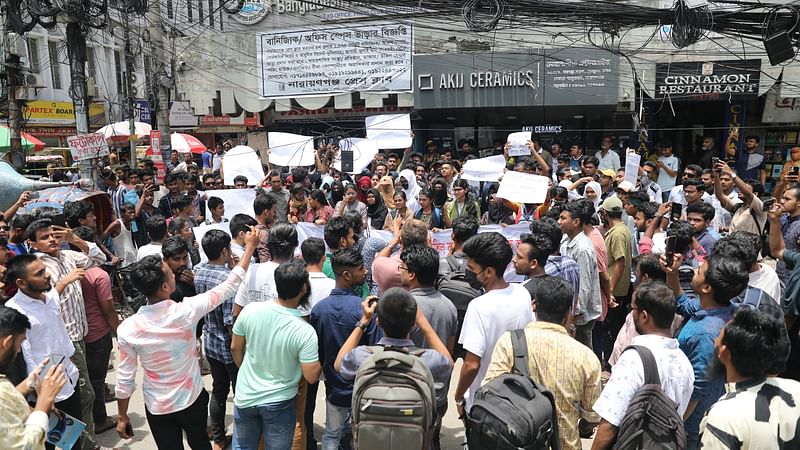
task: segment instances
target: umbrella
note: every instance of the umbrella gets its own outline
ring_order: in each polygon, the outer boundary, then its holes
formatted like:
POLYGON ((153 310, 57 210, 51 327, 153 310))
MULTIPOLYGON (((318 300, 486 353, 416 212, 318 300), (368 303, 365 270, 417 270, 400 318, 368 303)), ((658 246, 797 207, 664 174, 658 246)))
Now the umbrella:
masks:
MULTIPOLYGON (((45 143, 25 132, 21 132, 20 135, 23 149, 28 151, 32 150, 37 151, 41 150, 45 147, 45 143)), ((0 152, 5 152, 10 151, 11 147, 10 142, 10 129, 6 126, 0 125, 0 152)))
POLYGON ((205 144, 195 137, 191 135, 182 133, 172 133, 170 137, 171 139, 171 148, 181 153, 192 153, 201 154, 205 152, 206 148, 205 144))
MULTIPOLYGON (((130 135, 130 128, 128 120, 107 125, 97 130, 96 133, 104 135, 105 139, 118 140, 127 140, 130 135)), ((141 122, 134 122, 134 129, 137 139, 141 139, 150 135, 151 129, 151 125, 141 122)))

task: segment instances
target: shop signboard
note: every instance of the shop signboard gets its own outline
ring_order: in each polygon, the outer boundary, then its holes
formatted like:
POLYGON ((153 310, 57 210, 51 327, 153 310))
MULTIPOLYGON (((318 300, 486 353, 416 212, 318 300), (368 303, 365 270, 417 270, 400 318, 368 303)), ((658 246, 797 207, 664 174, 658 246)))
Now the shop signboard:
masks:
POLYGON ((761 59, 754 60, 736 60, 705 62, 695 62, 656 64, 656 83, 655 98, 661 98, 668 97, 672 100, 710 100, 734 98, 757 97, 759 89, 761 59))
POLYGON ((173 101, 170 106, 169 119, 171 127, 182 128, 190 128, 197 127, 198 122, 193 110, 191 107, 189 102, 183 101, 173 101))
POLYGON ((257 54, 260 95, 264 97, 280 97, 310 95, 329 95, 334 93, 357 92, 412 91, 412 69, 413 29, 411 25, 385 21, 377 22, 265 32, 257 34, 257 54))
POLYGON ((762 123, 796 123, 800 122, 800 98, 795 98, 779 97, 777 88, 772 88, 767 93, 762 118, 762 123))
MULTIPOLYGON (((72 102, 66 102, 42 100, 32 100, 25 102, 23 109, 23 116, 27 124, 36 125, 59 126, 75 126, 75 114, 72 102)), ((105 106, 101 103, 91 103, 89 106, 90 125, 98 127, 105 124, 105 106)))
MULTIPOLYGON (((136 121, 150 124, 152 121, 152 113, 149 102, 148 100, 133 100, 133 107, 134 110, 133 115, 136 121)), ((127 120, 127 107, 122 107, 122 116, 123 120, 127 120)))
POLYGON ((556 51, 541 49, 520 53, 462 53, 416 56, 414 61, 415 87, 415 107, 419 109, 450 108, 579 105, 603 105, 616 103, 618 86, 618 57, 602 50, 577 48, 556 51))

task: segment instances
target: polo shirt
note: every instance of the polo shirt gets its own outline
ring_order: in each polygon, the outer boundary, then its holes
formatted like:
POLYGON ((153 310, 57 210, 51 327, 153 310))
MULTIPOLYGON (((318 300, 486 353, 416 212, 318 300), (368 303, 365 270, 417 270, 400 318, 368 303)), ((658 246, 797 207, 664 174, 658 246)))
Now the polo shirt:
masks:
MULTIPOLYGON (((409 292, 415 299, 418 306, 442 342, 447 346, 448 338, 455 337, 458 325, 457 311, 454 303, 433 287, 422 287, 424 288, 413 289, 409 292)), ((415 327, 411 333, 410 338, 418 348, 431 348, 430 344, 424 338, 423 334, 419 328, 415 327)))
MULTIPOLYGON (((331 404, 342 407, 350 407, 352 394, 352 383, 346 380, 335 370, 333 366, 339 350, 355 328, 355 324, 360 321, 362 312, 361 307, 362 297, 352 290, 348 289, 334 288, 328 297, 316 304, 311 311, 309 320, 317 334, 320 360, 325 378, 327 399, 331 404)), ((373 319, 358 345, 374 345, 382 335, 373 319)))
POLYGON ((317 336, 312 327, 300 317, 300 311, 294 308, 287 308, 274 301, 267 301, 253 304, 243 309, 233 327, 233 333, 246 339, 246 351, 237 376, 234 404, 237 408, 245 408, 288 400, 297 397, 298 384, 302 376, 301 364, 313 363, 319 360, 317 352, 318 347, 317 336))

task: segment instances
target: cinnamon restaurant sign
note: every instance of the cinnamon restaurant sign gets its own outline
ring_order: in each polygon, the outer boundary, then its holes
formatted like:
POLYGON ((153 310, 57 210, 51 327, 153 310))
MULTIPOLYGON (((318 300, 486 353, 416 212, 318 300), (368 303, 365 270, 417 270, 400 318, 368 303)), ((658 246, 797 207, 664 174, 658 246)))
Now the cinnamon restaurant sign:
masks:
POLYGON ((749 97, 758 97, 760 75, 761 59, 741 60, 656 64, 656 87, 655 98, 662 98, 669 97, 673 100, 708 100, 749 97))

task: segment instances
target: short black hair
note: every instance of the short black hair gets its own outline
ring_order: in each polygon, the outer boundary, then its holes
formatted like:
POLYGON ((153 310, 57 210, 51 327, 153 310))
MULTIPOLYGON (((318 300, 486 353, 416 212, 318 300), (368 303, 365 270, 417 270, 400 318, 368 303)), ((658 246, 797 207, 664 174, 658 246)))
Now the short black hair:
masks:
POLYGON ((176 199, 172 200, 171 205, 172 210, 179 210, 183 209, 192 205, 192 200, 187 194, 181 194, 176 199))
POLYGON ((96 237, 96 231, 91 228, 87 226, 79 226, 72 229, 73 234, 85 241, 90 242, 94 242, 96 237))
POLYGON ((667 232, 667 237, 674 236, 676 237, 676 252, 681 254, 686 252, 691 244, 694 233, 694 227, 686 221, 675 221, 669 224, 667 232))
POLYGON ((341 239, 346 239, 353 226, 350 220, 342 216, 336 216, 327 221, 326 225, 324 227, 324 239, 327 245, 331 250, 335 250, 339 249, 341 239))
POLYGON ((162 254, 164 258, 169 258, 174 257, 183 253, 188 253, 189 249, 188 245, 184 239, 179 236, 171 236, 165 240, 162 246, 162 254))
POLYGON ((298 234, 294 226, 287 222, 278 222, 271 227, 268 234, 268 240, 267 245, 273 258, 291 258, 295 249, 298 245, 298 234))
POLYGON ((27 228, 26 233, 29 241, 36 241, 36 233, 39 231, 53 226, 53 222, 49 219, 39 219, 32 222, 27 228))
POLYGON ((360 213, 354 210, 349 210, 344 213, 343 217, 350 221, 352 227, 355 235, 359 235, 363 232, 364 224, 363 219, 360 213))
POLYGON ((129 202, 123 202, 120 206, 120 210, 123 211, 134 210, 135 212, 135 205, 129 202))
POLYGON ((80 200, 78 201, 72 201, 64 203, 63 211, 66 222, 71 228, 76 228, 81 225, 79 221, 81 220, 85 220, 89 213, 93 212, 94 208, 90 201, 80 200))
POLYGON ((4 277, 4 281, 7 285, 16 286, 16 279, 26 279, 28 266, 39 258, 33 254, 23 254, 13 257, 7 264, 7 269, 4 277))
POLYGON ((250 227, 255 227, 258 223, 254 218, 246 214, 239 213, 232 217, 229 223, 229 227, 232 237, 237 237, 241 232, 245 232, 249 231, 250 227))
POLYGON ((294 258, 280 264, 276 269, 274 275, 276 290, 279 298, 285 300, 291 299, 299 295, 304 286, 310 288, 308 279, 309 277, 305 264, 300 260, 294 258))
POLYGON ((581 159, 583 159, 582 164, 584 165, 589 164, 593 165, 596 167, 600 166, 599 165, 599 160, 597 157, 593 156, 586 156, 581 159))
POLYGON ((704 202, 700 202, 691 204, 686 207, 686 214, 701 214, 704 220, 707 221, 713 220, 715 215, 715 211, 714 207, 704 202))
POLYGON ((220 257, 224 249, 229 248, 231 240, 231 238, 229 234, 221 230, 212 229, 206 232, 201 242, 202 247, 209 260, 215 260, 220 257))
POLYGON ((494 269, 498 278, 502 278, 506 268, 513 257, 512 251, 507 239, 498 232, 488 232, 484 233, 480 233, 464 243, 462 250, 469 258, 474 260, 483 270, 490 267, 494 269))
POLYGON ((707 259, 705 263, 707 267, 705 275, 705 282, 712 286, 714 300, 719 304, 728 305, 731 299, 739 295, 746 287, 749 281, 749 272, 743 261, 730 259, 721 257, 712 257, 707 259))
POLYGON ((636 290, 636 302, 638 310, 645 310, 653 319, 655 325, 661 329, 669 329, 673 322, 676 310, 676 303, 675 296, 672 290, 665 282, 653 279, 645 281, 638 286, 636 290))
POLYGON ((527 253, 527 258, 531 260, 536 260, 541 267, 545 266, 548 258, 555 250, 552 246, 552 242, 549 237, 540 234, 532 235, 522 236, 521 237, 519 244, 526 244, 532 248, 527 253))
POLYGON ((209 210, 213 210, 222 205, 224 205, 224 201, 220 198, 215 196, 213 196, 208 199, 207 204, 209 210))
POLYGON ((29 320, 26 316, 15 309, 8 307, 4 305, 0 305, 0 338, 2 338, 10 335, 15 336, 26 333, 31 328, 31 324, 29 320))
POLYGON ((236 175, 233 180, 234 184, 238 183, 239 182, 243 182, 246 184, 248 183, 248 179, 246 176, 242 175, 236 175))
POLYGON ((325 256, 325 252, 326 248, 323 240, 316 237, 308 237, 301 245, 301 252, 303 260, 308 264, 319 264, 325 256))
POLYGON ((257 195, 253 202, 253 206, 255 215, 258 216, 262 214, 265 210, 271 210, 276 203, 273 197, 266 195, 257 195))
POLYGON ((155 241, 159 241, 164 239, 167 233, 167 227, 166 220, 163 216, 159 215, 155 215, 148 218, 145 225, 148 234, 151 240, 155 241))
POLYGON ((757 143, 760 142, 760 137, 756 135, 747 135, 745 138, 745 140, 749 140, 751 139, 756 141, 757 143))
POLYGON ((741 308, 725 326, 721 344, 727 346, 731 356, 731 363, 739 375, 750 378, 763 377, 769 370, 782 352, 781 329, 783 325, 770 315, 760 311, 748 308, 741 308))
POLYGON ((658 205, 654 202, 647 201, 640 204, 636 206, 637 210, 638 211, 643 213, 645 220, 649 220, 655 217, 658 211, 658 205))
POLYGON ((594 214, 594 206, 591 201, 584 199, 580 199, 578 200, 566 203, 564 210, 570 214, 570 219, 579 219, 582 225, 591 224, 592 217, 594 214))
POLYGON ((408 272, 414 274, 421 285, 428 287, 433 286, 438 274, 439 266, 439 255, 437 251, 430 247, 422 245, 415 245, 408 247, 404 247, 400 257, 402 261, 407 267, 408 272))
MULTIPOLYGON (((638 254, 633 260, 634 267, 638 267, 639 271, 641 275, 647 275, 648 279, 658 280, 666 283, 666 274, 660 265, 659 256, 656 254, 648 253, 650 254, 638 254)), ((637 280, 640 282, 644 280, 637 280)))
POLYGON ((157 255, 148 255, 132 265, 130 273, 131 283, 135 286, 146 296, 152 296, 158 291, 166 279, 164 272, 161 258, 157 255))
POLYGON ((20 214, 18 213, 12 218, 10 224, 12 229, 17 229, 26 230, 30 224, 34 221, 33 215, 29 214, 20 214))
POLYGON ((530 227, 531 234, 535 236, 544 236, 550 240, 553 252, 560 247, 563 234, 557 222, 552 219, 547 218, 531 222, 530 227))
POLYGON ((744 231, 736 231, 723 237, 715 243, 712 253, 712 257, 729 258, 736 259, 742 261, 746 267, 751 268, 758 260, 761 243, 758 235, 744 231))
POLYGON ((537 319, 547 322, 560 324, 563 322, 565 314, 569 311, 572 305, 574 297, 574 291, 572 285, 563 278, 546 275, 537 279, 534 298, 536 305, 536 313, 537 319))
POLYGON ((474 217, 466 215, 462 215, 453 220, 451 227, 454 241, 462 244, 472 237, 478 234, 479 226, 478 222, 474 217))
POLYGON ((684 180, 682 183, 683 188, 685 188, 689 186, 694 186, 699 191, 705 191, 705 185, 702 181, 702 180, 695 178, 691 178, 684 180))
POLYGON ((694 178, 699 180, 699 178, 702 173, 703 169, 700 165, 694 164, 689 164, 685 167, 684 171, 688 169, 689 170, 690 170, 696 174, 696 178, 694 178))
POLYGON ((395 287, 389 289, 384 292, 377 304, 377 315, 380 319, 381 328, 387 337, 397 339, 403 339, 407 337, 414 327, 416 323, 417 303, 413 296, 401 288, 395 287))
POLYGON ((336 250, 331 257, 331 266, 333 271, 337 276, 342 274, 347 269, 363 267, 364 263, 363 256, 357 250, 350 248, 344 249, 336 250))

